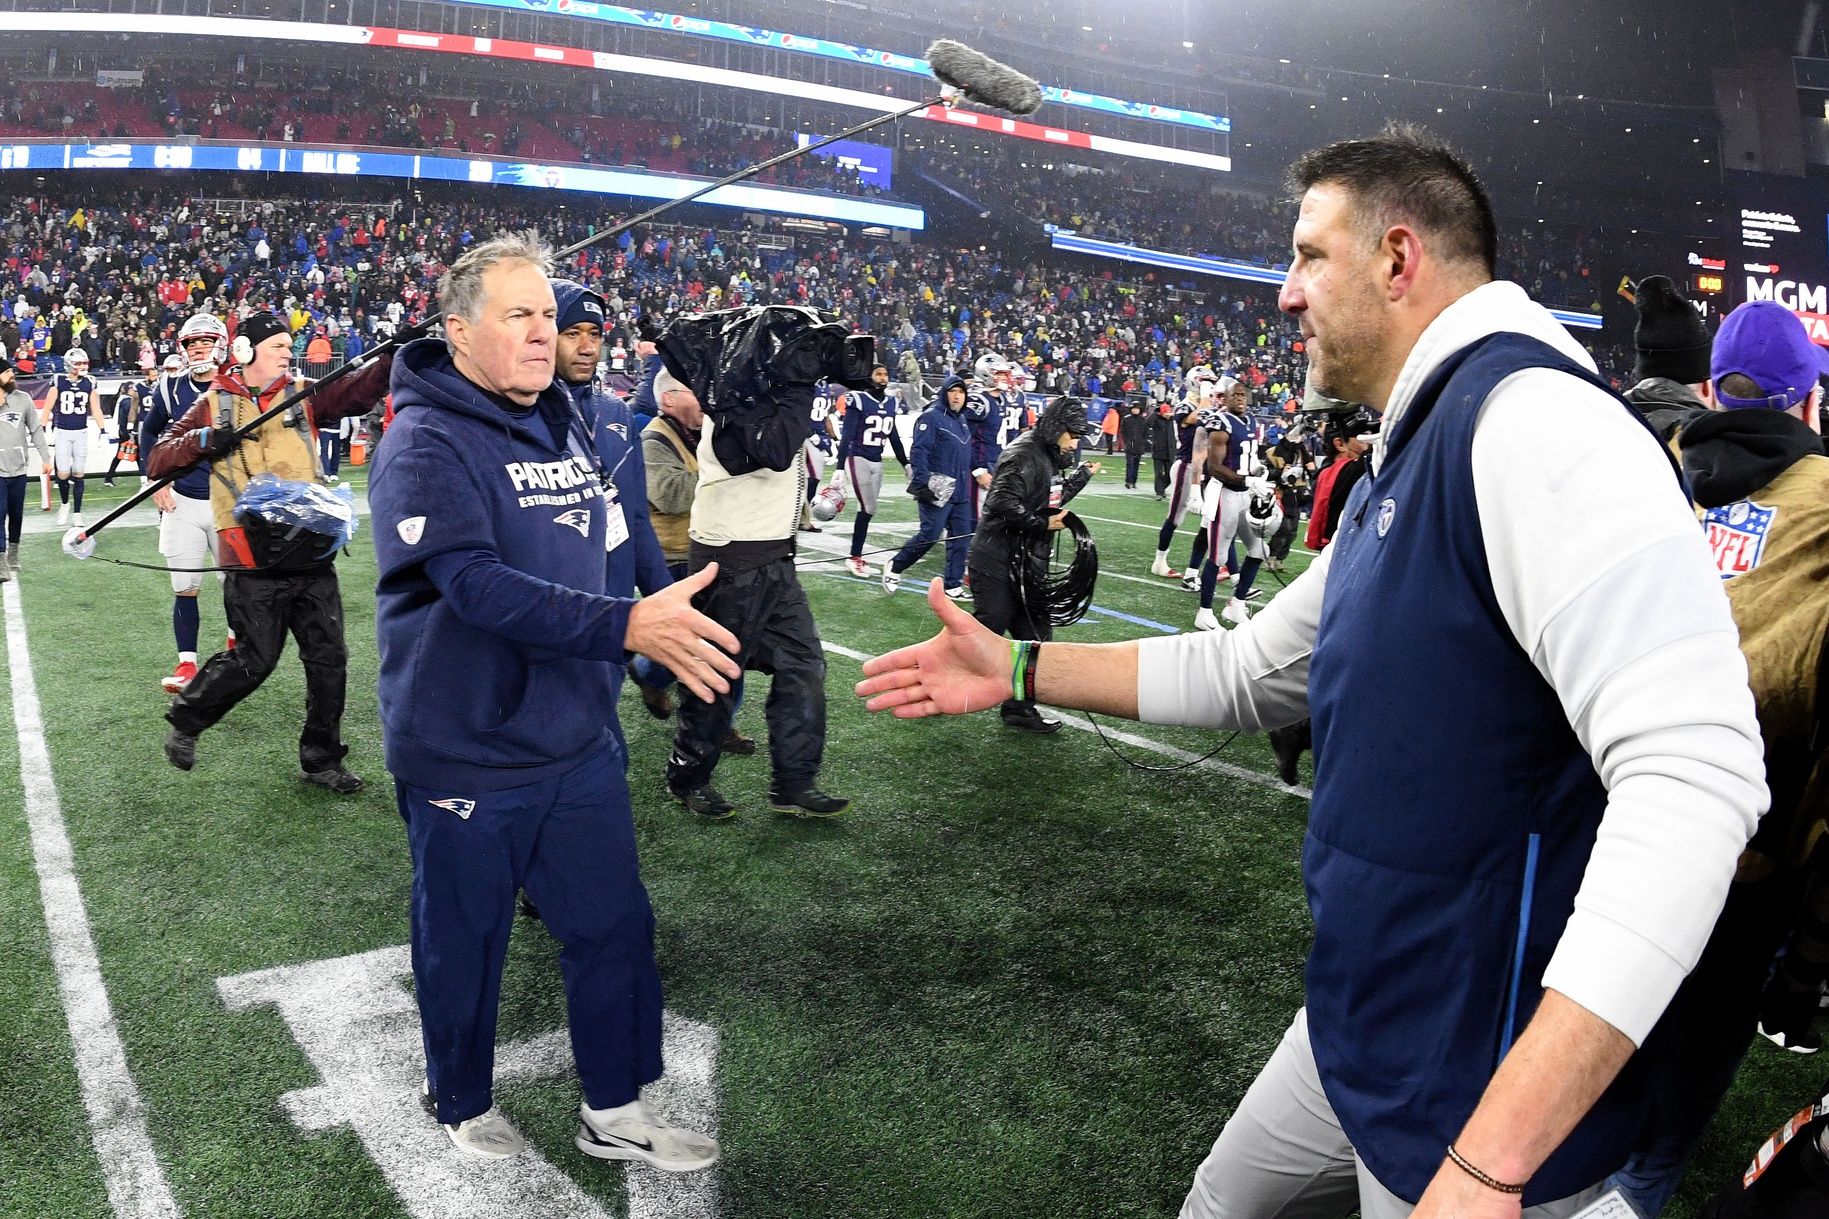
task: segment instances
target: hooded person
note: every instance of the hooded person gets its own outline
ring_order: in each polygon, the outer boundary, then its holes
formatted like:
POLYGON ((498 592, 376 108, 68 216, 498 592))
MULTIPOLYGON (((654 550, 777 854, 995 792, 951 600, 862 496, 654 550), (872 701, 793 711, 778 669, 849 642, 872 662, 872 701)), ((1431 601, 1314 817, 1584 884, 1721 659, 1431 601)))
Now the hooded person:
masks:
POLYGON ((640 877, 617 702, 627 658, 635 652, 666 664, 700 700, 728 690, 737 640, 689 604, 718 574, 717 564, 639 601, 611 590, 617 562, 609 478, 600 445, 606 428, 586 428, 566 387, 555 382, 557 319, 548 250, 536 237, 514 234, 476 243, 440 278, 438 302, 446 337, 405 344, 391 378, 396 417, 377 453, 370 486, 378 567, 379 704, 384 746, 412 856, 412 954, 430 1100, 444 1132, 461 1151, 490 1160, 516 1155, 526 1142, 491 1099, 497 1008, 517 889, 526 892, 559 945, 573 1052, 583 1093, 575 1145, 586 1155, 688 1172, 716 1162, 716 1141, 672 1126, 644 1104, 640 1089, 661 1077, 662 993, 653 948, 654 917, 640 877))
MULTIPOLYGON (((1046 641, 1053 637, 1045 586, 1055 533, 1064 528, 1065 506, 1100 468, 1077 461, 1079 440, 1092 432, 1083 402, 1064 396, 1045 408, 1034 427, 1002 450, 974 533, 968 561, 976 619, 994 633, 1021 640, 1046 641)), ((1030 733, 1058 732, 1061 722, 1042 716, 1032 699, 1014 697, 1004 702, 999 713, 1004 724, 1030 733)))
POLYGON ((1659 1032, 1677 1046, 1684 1069, 1661 1077, 1647 1130, 1615 1182, 1642 1213, 1655 1214, 1671 1194, 1757 1029, 1785 1049, 1807 1053, 1821 1044, 1814 1028, 1820 992, 1829 978, 1829 872, 1820 843, 1829 832, 1829 703, 1824 694, 1826 641, 1829 637, 1829 456, 1824 455, 1819 418, 1829 360, 1793 313, 1774 302, 1750 302, 1727 316, 1715 338, 1710 370, 1715 410, 1688 410, 1676 439, 1707 542, 1732 607, 1763 737, 1771 804, 1742 857, 1724 909, 1697 965, 1673 1001, 1659 1032), (1771 962, 1782 946, 1786 952, 1775 973, 1771 962))
POLYGON ((966 379, 954 374, 945 381, 937 397, 916 420, 910 451, 911 478, 910 493, 918 503, 919 528, 884 567, 882 581, 885 592, 893 593, 899 586, 902 573, 919 561, 944 534, 946 542, 944 594, 956 601, 965 599, 964 577, 973 525, 971 496, 974 442, 971 424, 965 413, 969 389, 966 379))

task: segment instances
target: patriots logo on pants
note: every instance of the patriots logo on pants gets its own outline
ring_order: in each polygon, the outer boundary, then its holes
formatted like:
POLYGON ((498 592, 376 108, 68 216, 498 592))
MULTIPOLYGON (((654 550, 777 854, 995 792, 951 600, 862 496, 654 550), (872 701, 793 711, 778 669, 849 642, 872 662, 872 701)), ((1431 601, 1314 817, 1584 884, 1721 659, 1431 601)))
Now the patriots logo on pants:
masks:
POLYGON ((588 537, 590 526, 590 514, 588 510, 580 508, 575 508, 562 513, 554 518, 554 522, 570 527, 578 531, 581 537, 588 537))
POLYGON ((453 798, 451 799, 428 801, 431 805, 456 813, 460 819, 468 820, 476 806, 476 801, 468 799, 453 798))

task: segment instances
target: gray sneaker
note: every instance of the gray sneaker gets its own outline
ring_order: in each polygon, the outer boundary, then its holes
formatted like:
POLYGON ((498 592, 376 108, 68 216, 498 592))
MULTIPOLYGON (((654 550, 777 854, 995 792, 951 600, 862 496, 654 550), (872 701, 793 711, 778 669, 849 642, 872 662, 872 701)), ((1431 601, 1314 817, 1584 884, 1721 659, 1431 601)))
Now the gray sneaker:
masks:
POLYGON ((526 1148, 525 1138, 499 1110, 494 1106, 479 1116, 454 1124, 440 1124, 453 1144, 466 1153, 479 1158, 494 1160, 513 1158, 526 1148))
POLYGON ((720 1149, 716 1140, 699 1132, 671 1126, 647 1109, 645 1104, 638 1104, 634 1115, 608 1120, 608 1111, 596 1111, 581 1103, 579 1130, 574 1142, 579 1151, 596 1158, 639 1161, 666 1171, 679 1172, 693 1171, 709 1167, 719 1159, 720 1149))
POLYGON ((15 545, 9 548, 6 553, 11 572, 17 574, 21 570, 20 553, 18 546, 15 545))

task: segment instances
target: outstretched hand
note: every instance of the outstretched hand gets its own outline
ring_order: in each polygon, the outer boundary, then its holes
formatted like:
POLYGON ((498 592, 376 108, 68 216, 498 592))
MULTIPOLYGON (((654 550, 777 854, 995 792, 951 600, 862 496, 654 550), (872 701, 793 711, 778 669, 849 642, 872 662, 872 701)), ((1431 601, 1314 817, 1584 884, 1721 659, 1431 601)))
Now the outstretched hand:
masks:
POLYGON ((961 714, 992 708, 1010 697, 1012 664, 1010 643, 975 620, 944 595, 942 580, 935 578, 928 587, 928 601, 943 630, 928 641, 867 660, 861 668, 866 678, 855 686, 855 694, 868 700, 865 707, 872 712, 890 710, 897 718, 914 718, 942 714, 961 714))
POLYGON ((727 693, 743 671, 732 657, 742 646, 733 633, 692 606, 691 599, 714 580, 719 566, 715 563, 651 596, 640 599, 630 611, 623 646, 666 666, 693 695, 705 702, 712 702, 716 694, 727 693))

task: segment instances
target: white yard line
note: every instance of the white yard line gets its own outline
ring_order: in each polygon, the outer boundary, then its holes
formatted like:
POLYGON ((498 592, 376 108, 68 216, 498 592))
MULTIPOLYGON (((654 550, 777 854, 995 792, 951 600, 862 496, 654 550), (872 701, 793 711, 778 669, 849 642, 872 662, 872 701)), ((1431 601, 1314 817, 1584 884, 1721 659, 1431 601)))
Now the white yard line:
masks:
MULTIPOLYGON (((1051 709, 1066 727, 1089 733, 1101 732, 1110 740, 1153 752, 1179 763, 1195 762, 1201 755, 1105 725, 1096 726, 1090 721, 1080 716, 1051 709)), ((1198 762, 1198 768, 1216 771, 1288 795, 1312 799, 1312 790, 1302 785, 1285 785, 1278 778, 1212 758, 1198 762)), ((822 639, 823 650, 860 662, 870 658, 866 654, 822 639)))
POLYGON ((175 1217, 180 1213, 153 1152, 143 1101, 131 1076, 102 973, 85 906, 73 868, 73 854, 46 745, 44 725, 29 654, 19 587, 16 581, 2 587, 14 723, 18 740, 24 802, 51 950, 74 1051, 79 1084, 112 1208, 123 1219, 175 1217))

